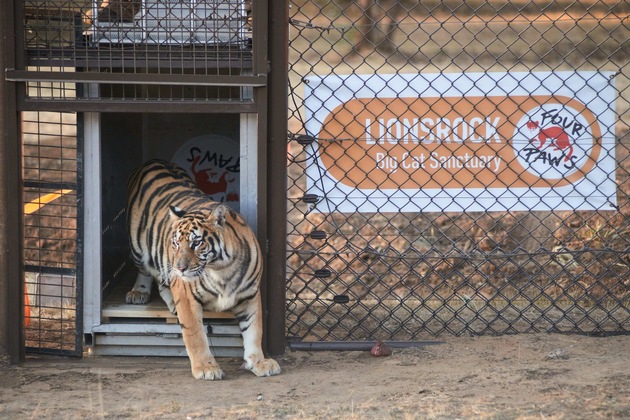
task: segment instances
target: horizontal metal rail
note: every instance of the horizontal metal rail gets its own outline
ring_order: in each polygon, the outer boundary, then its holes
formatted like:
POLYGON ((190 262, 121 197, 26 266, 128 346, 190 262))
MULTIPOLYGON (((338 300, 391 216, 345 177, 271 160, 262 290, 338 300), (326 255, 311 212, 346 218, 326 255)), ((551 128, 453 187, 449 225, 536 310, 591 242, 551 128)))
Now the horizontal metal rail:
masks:
POLYGON ((82 83, 127 84, 166 85, 180 86, 178 85, 197 86, 230 87, 265 87, 267 83, 267 75, 263 74, 255 75, 214 75, 160 74, 118 73, 86 72, 53 72, 6 69, 6 80, 10 82, 54 82, 67 83, 71 82, 82 83))
POLYGON ((48 274, 70 276, 76 276, 77 269, 73 268, 54 267, 37 265, 26 264, 24 267, 24 271, 30 273, 48 274))
POLYGON ((155 99, 73 99, 27 99, 19 98, 17 106, 20 111, 32 111, 85 112, 160 112, 171 111, 193 113, 258 113, 257 103, 253 101, 219 100, 181 99, 170 101, 155 99))
MULTIPOLYGON (((289 348, 293 351, 370 351, 377 342, 373 340, 369 341, 343 341, 321 342, 293 342, 289 341, 289 348)), ((422 347, 430 345, 436 345, 443 344, 443 341, 388 341, 383 343, 392 348, 409 348, 422 347)))

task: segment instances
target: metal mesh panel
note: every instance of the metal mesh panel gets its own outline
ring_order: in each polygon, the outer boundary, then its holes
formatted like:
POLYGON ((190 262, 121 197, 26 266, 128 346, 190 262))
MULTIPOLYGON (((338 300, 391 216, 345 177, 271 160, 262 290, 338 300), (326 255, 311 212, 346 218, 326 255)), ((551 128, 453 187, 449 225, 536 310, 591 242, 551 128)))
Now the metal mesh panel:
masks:
POLYGON ((243 89, 219 79, 207 80, 203 76, 223 77, 251 75, 252 61, 252 33, 251 2, 239 0, 78 0, 74 1, 22 1, 17 5, 24 18, 19 35, 26 55, 25 60, 29 67, 22 69, 37 75, 17 75, 18 80, 27 76, 27 99, 61 99, 70 100, 78 98, 135 100, 205 100, 209 98, 240 101, 252 100, 243 89), (91 80, 101 85, 98 91, 75 87, 70 76, 59 75, 58 72, 78 74, 76 80, 86 80, 86 73, 92 73, 91 80), (49 80, 69 80, 66 90, 48 90, 49 80), (181 76, 180 79, 159 79, 165 76, 181 76))
POLYGON ((546 331, 598 334, 622 333, 630 330, 629 258, 630 232, 628 199, 630 104, 630 6, 624 1, 453 1, 292 1, 290 28, 289 173, 287 288, 287 333, 290 340, 327 341, 372 339, 413 340, 444 334, 497 334, 546 331))
POLYGON ((27 352, 81 354, 80 311, 79 297, 80 286, 77 282, 77 262, 79 258, 78 241, 78 220, 77 205, 78 201, 77 164, 78 159, 76 125, 76 115, 69 113, 39 112, 22 112, 23 173, 24 193, 24 246, 26 305, 25 331, 27 352))
MULTIPOLYGON (((150 132, 151 115, 178 115, 231 114, 230 121, 240 113, 258 113, 264 122, 267 78, 266 42, 255 42, 254 33, 267 33, 267 4, 263 1, 253 6, 250 0, 16 0, 6 21, 13 27, 7 48, 10 65, 6 72, 6 80, 15 84, 15 105, 22 118, 24 169, 25 229, 24 236, 27 306, 26 346, 30 351, 81 354, 81 290, 82 263, 78 263, 81 244, 81 210, 84 206, 77 179, 82 161, 77 142, 77 120, 82 121, 86 113, 100 113, 99 121, 107 121, 106 115, 115 115, 124 124, 102 125, 89 118, 85 128, 92 134, 99 129, 105 141, 117 132, 126 131, 116 139, 122 143, 133 137, 139 149, 148 145, 142 142, 143 132, 150 132), (263 16, 256 26, 253 8, 263 16)), ((103 274, 119 270, 107 257, 119 251, 120 245, 115 239, 119 232, 106 225, 103 274)), ((120 157, 110 141, 109 146, 101 148, 103 162, 120 157)), ((119 222, 118 209, 103 209, 103 215, 119 222)), ((199 131, 199 126, 186 130, 189 134, 199 131)), ((135 156, 121 166, 130 165, 135 156)))

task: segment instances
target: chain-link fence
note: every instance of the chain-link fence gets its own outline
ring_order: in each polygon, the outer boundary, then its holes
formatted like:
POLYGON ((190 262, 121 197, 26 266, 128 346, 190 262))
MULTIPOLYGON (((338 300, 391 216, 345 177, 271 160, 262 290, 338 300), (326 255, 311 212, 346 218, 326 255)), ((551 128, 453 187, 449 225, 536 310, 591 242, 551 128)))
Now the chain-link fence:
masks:
POLYGON ((288 225, 287 329, 289 340, 326 341, 375 339, 414 340, 441 334, 495 334, 542 331, 606 334, 630 331, 629 253, 630 247, 629 159, 630 97, 630 5, 624 1, 459 1, 321 0, 292 2, 290 26, 289 184, 288 225))

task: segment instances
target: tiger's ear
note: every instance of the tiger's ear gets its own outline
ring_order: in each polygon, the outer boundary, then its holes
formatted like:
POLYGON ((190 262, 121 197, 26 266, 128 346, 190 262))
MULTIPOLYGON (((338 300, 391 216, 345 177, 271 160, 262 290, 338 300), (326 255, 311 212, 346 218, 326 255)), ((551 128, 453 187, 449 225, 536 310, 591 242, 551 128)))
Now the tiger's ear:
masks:
POLYGON ((170 207, 170 211, 171 217, 176 218, 182 218, 186 213, 187 212, 176 206, 171 205, 170 207))
POLYGON ((214 216, 215 220, 215 225, 221 227, 225 224, 225 220, 226 214, 229 210, 228 207, 222 204, 218 204, 212 211, 212 216, 214 216))

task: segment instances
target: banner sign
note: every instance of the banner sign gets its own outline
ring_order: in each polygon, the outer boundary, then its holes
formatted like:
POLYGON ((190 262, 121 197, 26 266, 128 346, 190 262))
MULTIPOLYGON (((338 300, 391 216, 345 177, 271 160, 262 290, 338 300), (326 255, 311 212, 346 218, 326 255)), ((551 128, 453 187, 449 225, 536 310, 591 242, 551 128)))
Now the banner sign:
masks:
POLYGON ((323 202, 317 205, 318 211, 369 212, 567 210, 612 210, 616 207, 614 112, 615 96, 613 72, 545 72, 541 73, 466 73, 326 76, 307 78, 305 97, 307 133, 317 138, 308 151, 314 162, 307 167, 307 193, 318 195, 323 202))

